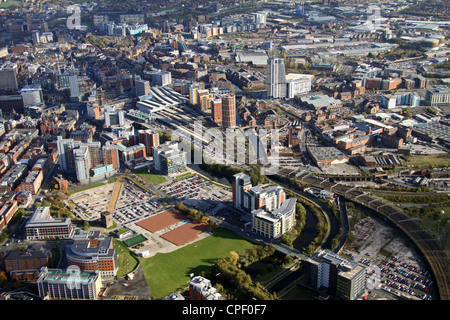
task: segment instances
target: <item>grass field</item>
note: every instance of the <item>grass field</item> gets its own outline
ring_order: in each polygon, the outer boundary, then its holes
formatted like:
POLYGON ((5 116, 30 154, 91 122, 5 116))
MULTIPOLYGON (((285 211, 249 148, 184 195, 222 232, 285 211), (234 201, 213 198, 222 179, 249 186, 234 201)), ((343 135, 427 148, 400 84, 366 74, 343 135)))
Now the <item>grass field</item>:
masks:
POLYGON ((132 171, 139 176, 146 180, 152 184, 156 185, 161 184, 167 181, 165 178, 160 175, 151 173, 148 173, 147 169, 145 168, 142 168, 132 171))
POLYGON ((119 241, 115 239, 113 239, 114 245, 114 247, 118 254, 119 258, 119 268, 117 274, 118 277, 122 277, 134 270, 137 266, 139 262, 131 253, 127 247, 119 241))
POLYGON ((449 166, 450 164, 450 155, 448 154, 431 154, 429 155, 412 155, 406 156, 406 161, 402 164, 405 166, 410 165, 416 167, 432 167, 449 166))
POLYGON ((147 282, 153 297, 161 299, 181 287, 187 286, 190 274, 199 275, 203 271, 210 270, 211 266, 219 259, 229 256, 229 251, 234 251, 238 252, 254 246, 252 243, 223 228, 218 228, 213 235, 170 253, 158 254, 150 258, 140 260, 143 268, 147 282))

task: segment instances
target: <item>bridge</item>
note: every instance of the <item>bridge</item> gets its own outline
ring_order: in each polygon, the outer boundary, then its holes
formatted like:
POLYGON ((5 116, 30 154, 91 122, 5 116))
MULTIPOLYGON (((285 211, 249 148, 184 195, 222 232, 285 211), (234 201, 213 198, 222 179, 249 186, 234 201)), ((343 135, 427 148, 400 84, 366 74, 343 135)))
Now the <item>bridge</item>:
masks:
POLYGON ((286 255, 289 255, 294 258, 302 260, 307 260, 309 257, 298 250, 282 243, 272 243, 273 247, 274 245, 275 250, 286 255))

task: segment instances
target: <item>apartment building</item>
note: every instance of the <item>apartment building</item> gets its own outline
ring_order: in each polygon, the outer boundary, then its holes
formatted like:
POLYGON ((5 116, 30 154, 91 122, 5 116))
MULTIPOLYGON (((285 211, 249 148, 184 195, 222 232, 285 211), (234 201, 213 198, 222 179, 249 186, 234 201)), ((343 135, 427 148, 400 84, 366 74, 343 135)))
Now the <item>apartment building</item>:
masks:
POLYGON ((13 280, 36 280, 40 269, 45 266, 50 267, 52 266, 52 254, 50 250, 46 250, 40 245, 29 246, 25 251, 13 251, 3 252, 1 255, 5 271, 13 280))
POLYGON ((257 186, 253 187, 249 176, 243 173, 234 175, 235 179, 233 183, 233 200, 236 207, 240 209, 251 213, 252 218, 251 225, 253 232, 257 233, 270 238, 278 238, 292 229, 295 224, 296 199, 287 199, 283 188, 276 186, 271 186, 267 187, 257 186))

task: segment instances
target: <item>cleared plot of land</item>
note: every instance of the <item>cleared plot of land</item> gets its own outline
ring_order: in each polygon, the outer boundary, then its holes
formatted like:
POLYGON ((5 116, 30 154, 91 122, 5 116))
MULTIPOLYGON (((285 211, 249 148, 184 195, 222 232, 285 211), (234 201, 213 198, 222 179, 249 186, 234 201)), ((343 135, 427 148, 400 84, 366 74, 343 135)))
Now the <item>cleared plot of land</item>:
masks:
POLYGON ((161 239, 162 238, 178 246, 180 246, 190 242, 196 240, 199 234, 207 230, 207 226, 202 224, 194 223, 189 222, 173 230, 161 235, 161 239))
POLYGON ((186 216, 183 214, 175 210, 169 210, 171 211, 166 211, 146 219, 138 222, 135 224, 153 233, 164 229, 170 226, 183 221, 186 220, 186 216))
POLYGON ((409 165, 416 167, 432 167, 449 166, 450 164, 450 155, 448 154, 431 154, 427 155, 410 155, 405 157, 406 161, 402 163, 404 166, 409 165))

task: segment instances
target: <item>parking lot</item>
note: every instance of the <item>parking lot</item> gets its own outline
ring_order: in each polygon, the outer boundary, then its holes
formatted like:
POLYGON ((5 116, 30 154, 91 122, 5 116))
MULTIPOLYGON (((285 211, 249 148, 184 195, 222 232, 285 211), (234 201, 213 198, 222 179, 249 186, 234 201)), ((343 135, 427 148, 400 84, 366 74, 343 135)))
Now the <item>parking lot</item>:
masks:
POLYGON ((122 186, 115 210, 112 213, 114 219, 121 224, 125 225, 131 222, 135 222, 142 219, 150 216, 161 210, 163 206, 161 201, 159 199, 152 197, 153 195, 144 190, 129 180, 125 180, 122 186))
POLYGON ((362 265, 368 267, 367 278, 376 276, 379 286, 371 291, 390 299, 432 300, 434 288, 431 276, 420 256, 412 245, 402 237, 399 237, 398 232, 382 221, 371 217, 362 219, 355 227, 352 233, 356 240, 357 248, 351 247, 347 247, 344 253, 362 265))
POLYGON ((230 200, 232 193, 226 189, 206 180, 198 176, 194 175, 192 176, 186 177, 172 182, 163 186, 161 190, 168 194, 172 197, 178 200, 197 199, 221 202, 230 200))

